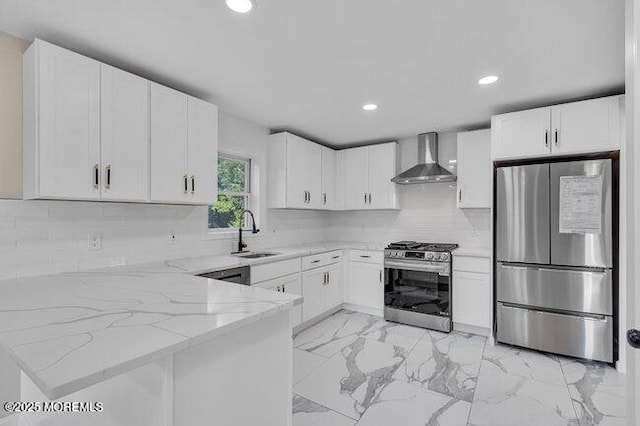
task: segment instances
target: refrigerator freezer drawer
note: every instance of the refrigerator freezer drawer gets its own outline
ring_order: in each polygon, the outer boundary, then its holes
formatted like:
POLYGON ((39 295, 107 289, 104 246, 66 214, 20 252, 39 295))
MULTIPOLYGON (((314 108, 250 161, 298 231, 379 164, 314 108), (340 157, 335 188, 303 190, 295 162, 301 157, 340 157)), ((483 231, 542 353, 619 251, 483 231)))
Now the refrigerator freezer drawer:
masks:
POLYGON ((497 323, 497 341, 503 343, 569 356, 603 361, 609 363, 613 362, 613 322, 611 317, 606 317, 602 319, 569 315, 524 309, 519 307, 507 306, 498 302, 497 323))
POLYGON ((554 269, 542 267, 534 267, 498 264, 496 269, 497 299, 500 302, 538 307, 550 310, 570 311, 604 315, 613 315, 613 308, 612 274, 610 270, 596 271, 590 271, 570 269, 554 269))

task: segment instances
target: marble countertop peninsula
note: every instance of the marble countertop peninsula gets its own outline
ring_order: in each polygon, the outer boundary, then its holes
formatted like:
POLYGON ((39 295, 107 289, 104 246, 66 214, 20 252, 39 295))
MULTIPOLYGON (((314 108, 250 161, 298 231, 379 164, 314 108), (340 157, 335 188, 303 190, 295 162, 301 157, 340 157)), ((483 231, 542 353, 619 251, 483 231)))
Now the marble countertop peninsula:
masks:
POLYGON ((0 344, 49 399, 56 399, 173 354, 189 347, 289 309, 302 302, 302 297, 194 276, 198 274, 240 266, 267 263, 340 249, 383 250, 383 245, 341 242, 327 242, 265 250, 278 255, 259 259, 245 259, 228 255, 199 257, 143 264, 121 266, 85 272, 78 272, 9 280, 0 283, 0 344))

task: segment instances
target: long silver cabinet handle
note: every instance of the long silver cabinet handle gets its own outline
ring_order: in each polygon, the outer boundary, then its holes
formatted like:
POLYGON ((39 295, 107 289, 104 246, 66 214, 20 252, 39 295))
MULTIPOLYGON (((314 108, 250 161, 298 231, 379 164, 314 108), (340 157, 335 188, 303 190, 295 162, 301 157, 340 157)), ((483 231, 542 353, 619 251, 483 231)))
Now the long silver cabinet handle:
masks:
POLYGON ((99 188, 99 180, 100 168, 99 164, 96 163, 93 168, 93 172, 94 188, 97 189, 99 188))
POLYGON ((105 179, 106 183, 105 184, 105 188, 106 190, 110 189, 111 181, 111 166, 110 164, 105 167, 105 179))

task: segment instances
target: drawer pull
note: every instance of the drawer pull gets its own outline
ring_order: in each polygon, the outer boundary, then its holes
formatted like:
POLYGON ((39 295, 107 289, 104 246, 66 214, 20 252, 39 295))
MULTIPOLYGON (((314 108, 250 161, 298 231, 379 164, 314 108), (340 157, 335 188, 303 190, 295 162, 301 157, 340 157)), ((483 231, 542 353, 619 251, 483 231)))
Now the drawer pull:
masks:
POLYGON ((320 260, 319 259, 311 261, 311 263, 315 264, 320 262, 320 260))
POLYGON ((340 258, 340 255, 335 255, 337 256, 333 256, 332 259, 336 259, 340 258))
POLYGON ((361 255, 358 257, 365 258, 371 258, 371 256, 369 255, 361 255))

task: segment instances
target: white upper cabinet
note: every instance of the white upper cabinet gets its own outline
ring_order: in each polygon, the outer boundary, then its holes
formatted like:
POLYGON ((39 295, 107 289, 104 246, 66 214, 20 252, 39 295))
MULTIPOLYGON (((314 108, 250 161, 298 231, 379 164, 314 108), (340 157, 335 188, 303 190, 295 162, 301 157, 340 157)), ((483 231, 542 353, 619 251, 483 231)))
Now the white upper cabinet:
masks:
POLYGON ((615 150, 619 150, 621 145, 622 123, 624 96, 609 97, 559 105, 552 107, 551 121, 552 125, 552 153, 560 155, 615 150))
POLYGON ((545 107, 536 109, 493 116, 491 126, 492 135, 491 152, 493 159, 519 158, 543 156, 550 154, 550 126, 551 108, 545 107))
POLYGON ((330 148, 322 146, 321 148, 322 164, 321 190, 322 188, 321 198, 321 202, 323 209, 333 210, 336 206, 336 151, 330 148))
POLYGON ((394 209, 398 208, 396 184, 390 181, 397 173, 397 143, 393 142, 383 144, 368 146, 369 156, 368 161, 369 171, 368 209, 394 209))
POLYGON ((493 160, 569 155, 616 150, 620 149, 622 134, 622 122, 624 107, 624 95, 594 99, 499 115, 492 117, 492 136, 491 151, 493 160))
POLYGON ((92 200, 100 198, 100 63, 37 39, 24 55, 24 198, 47 198, 92 200))
POLYGON ((217 106, 189 96, 188 103, 187 167, 189 191, 189 202, 197 204, 216 204, 217 198, 218 115, 218 110, 217 106))
POLYGON ((269 208, 315 209, 322 210, 396 209, 398 204, 395 184, 390 181, 396 175, 397 142, 347 149, 336 151, 289 133, 284 132, 270 135, 268 184, 269 190, 269 208))
POLYGON ((151 85, 151 200, 155 202, 186 204, 215 204, 217 196, 217 149, 218 145, 217 134, 217 106, 193 98, 169 88, 156 84, 151 85))
POLYGON ((369 177, 369 151, 368 147, 357 147, 338 151, 339 165, 337 184, 340 194, 340 203, 339 208, 349 210, 367 209, 368 205, 369 177))
POLYGON ((398 208, 396 185, 390 181, 397 173, 397 142, 347 149, 338 151, 338 174, 337 185, 340 196, 339 208, 346 210, 386 209, 394 209, 398 208))
POLYGON ((490 208, 492 201, 491 190, 493 165, 490 157, 491 131, 488 129, 476 131, 457 133, 457 208, 490 208))
POLYGON ((24 156, 24 198, 147 202, 151 201, 188 204, 214 204, 217 197, 217 107, 123 71, 37 39, 24 54, 24 156))
POLYGON ((322 146, 287 132, 270 135, 269 156, 269 172, 268 176, 269 196, 269 208, 316 209, 323 209, 322 178, 322 146))
POLYGON ((151 143, 150 147, 151 173, 151 200, 155 202, 178 202, 187 198, 189 189, 189 185, 187 169, 188 104, 186 95, 172 89, 156 84, 151 84, 151 143))
POLYGON ((101 190, 102 200, 121 201, 146 201, 148 197, 148 167, 149 121, 149 81, 139 77, 103 64, 101 68, 101 160, 103 172, 101 190))

